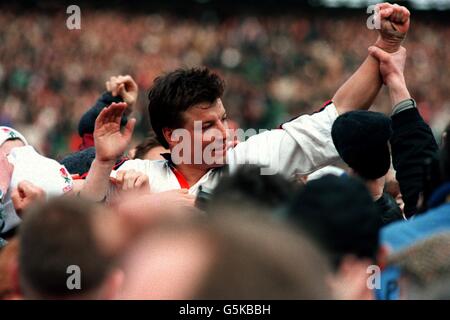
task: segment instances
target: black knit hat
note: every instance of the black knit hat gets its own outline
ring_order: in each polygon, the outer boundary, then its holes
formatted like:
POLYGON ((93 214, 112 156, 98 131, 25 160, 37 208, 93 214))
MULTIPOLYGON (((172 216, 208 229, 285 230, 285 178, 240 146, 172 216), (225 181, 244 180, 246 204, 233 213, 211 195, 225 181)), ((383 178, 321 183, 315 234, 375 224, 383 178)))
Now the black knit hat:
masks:
POLYGON ((68 171, 72 174, 77 174, 82 175, 88 172, 95 157, 96 152, 94 147, 92 147, 70 154, 63 159, 59 162, 64 165, 68 171))
POLYGON ((353 111, 340 115, 335 121, 332 128, 332 138, 335 146, 340 156, 347 164, 351 168, 363 178, 368 179, 376 179, 382 177, 388 172, 391 161, 388 143, 392 133, 391 119, 383 114, 369 111, 353 111))

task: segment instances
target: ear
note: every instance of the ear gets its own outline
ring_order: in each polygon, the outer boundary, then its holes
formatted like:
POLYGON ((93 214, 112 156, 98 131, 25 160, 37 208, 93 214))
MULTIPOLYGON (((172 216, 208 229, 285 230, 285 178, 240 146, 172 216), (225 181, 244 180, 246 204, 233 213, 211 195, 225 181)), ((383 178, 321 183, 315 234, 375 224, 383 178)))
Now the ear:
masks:
POLYGON ((178 142, 172 139, 173 129, 166 127, 162 129, 162 132, 165 139, 169 145, 169 149, 172 149, 177 143, 178 142))

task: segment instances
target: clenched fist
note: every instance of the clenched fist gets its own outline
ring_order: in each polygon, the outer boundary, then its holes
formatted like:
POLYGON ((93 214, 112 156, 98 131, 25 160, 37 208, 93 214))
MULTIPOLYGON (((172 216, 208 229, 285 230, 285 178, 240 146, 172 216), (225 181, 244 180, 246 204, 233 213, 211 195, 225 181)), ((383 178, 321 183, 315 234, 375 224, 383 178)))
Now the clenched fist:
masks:
POLYGON ((13 190, 11 196, 16 213, 20 215, 30 207, 33 203, 44 201, 46 196, 44 190, 27 181, 21 181, 15 190, 13 190))
POLYGON ((379 37, 375 45, 384 50, 391 53, 396 52, 400 47, 409 29, 410 23, 410 13, 407 8, 396 4, 383 3, 376 6, 376 19, 379 23, 380 27, 379 32, 379 37))

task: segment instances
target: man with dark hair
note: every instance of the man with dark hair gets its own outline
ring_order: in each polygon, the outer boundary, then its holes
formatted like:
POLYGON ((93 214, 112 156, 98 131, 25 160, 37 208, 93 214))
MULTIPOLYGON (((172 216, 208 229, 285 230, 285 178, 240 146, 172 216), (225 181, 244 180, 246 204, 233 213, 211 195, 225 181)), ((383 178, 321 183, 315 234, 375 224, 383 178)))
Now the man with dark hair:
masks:
POLYGON ((99 213, 98 209, 92 205, 71 199, 61 199, 54 199, 43 205, 30 210, 22 223, 19 235, 19 259, 20 287, 25 298, 30 299, 109 299, 114 298, 121 282, 121 272, 114 268, 114 257, 109 255, 98 233, 95 220, 99 213), (73 282, 68 278, 73 274, 73 282))
POLYGON ((378 252, 378 241, 379 231, 381 227, 380 210, 373 202, 367 189, 362 182, 352 177, 346 176, 340 177, 329 175, 308 183, 297 195, 288 210, 288 219, 294 222, 320 244, 327 254, 331 263, 334 268, 334 272, 331 283, 339 296, 349 299, 373 299, 374 295, 367 285, 367 271, 369 266, 375 263, 378 252))
MULTIPOLYGON (((223 82, 219 75, 205 68, 175 70, 156 79, 149 93, 149 112, 155 132, 163 146, 169 147, 170 153, 165 161, 149 161, 135 160, 126 162, 119 170, 135 170, 149 177, 150 192, 157 192, 181 188, 188 189, 190 194, 198 194, 201 186, 212 190, 226 170, 233 172, 239 164, 255 164, 264 168, 263 174, 280 173, 287 177, 295 175, 306 175, 337 160, 338 156, 331 139, 331 126, 338 115, 352 110, 369 108, 381 88, 382 83, 377 60, 369 56, 351 78, 342 85, 321 111, 310 115, 304 115, 282 125, 280 130, 267 131, 253 136, 235 146, 228 134, 226 110, 222 102, 223 82)), ((81 194, 95 201, 103 201, 110 193, 109 176, 115 177, 116 172, 111 173, 114 164, 113 160, 125 150, 129 143, 136 119, 130 119, 121 133, 120 120, 127 107, 126 103, 114 103, 101 111, 96 121, 94 136, 97 154, 81 194)), ((379 47, 391 53, 397 52, 409 27, 409 12, 406 8, 385 3, 380 5, 379 15, 381 24, 380 36, 375 44, 379 47)), ((135 183, 140 179, 133 175, 135 183)))

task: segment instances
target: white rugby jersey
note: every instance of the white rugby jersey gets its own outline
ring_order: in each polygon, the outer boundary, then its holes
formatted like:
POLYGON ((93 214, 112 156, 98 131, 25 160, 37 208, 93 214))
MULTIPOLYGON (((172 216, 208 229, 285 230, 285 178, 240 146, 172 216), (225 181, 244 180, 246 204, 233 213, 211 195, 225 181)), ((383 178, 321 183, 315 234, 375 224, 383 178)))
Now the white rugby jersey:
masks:
MULTIPOLYGON (((311 115, 303 115, 283 124, 280 128, 264 132, 253 136, 245 141, 238 144, 227 152, 227 165, 209 170, 195 185, 189 186, 181 174, 171 164, 169 160, 143 160, 139 159, 126 161, 118 170, 134 170, 144 173, 149 177, 150 191, 156 193, 175 189, 188 188, 190 194, 197 195, 200 186, 208 190, 214 189, 223 173, 232 172, 241 164, 252 164, 265 167, 261 174, 279 173, 289 178, 295 175, 307 175, 336 161, 339 157, 332 140, 331 133, 332 125, 338 115, 335 105, 331 102, 319 111, 311 115)), ((110 176, 115 177, 117 172, 113 171, 110 176)), ((112 184, 109 192, 113 192, 114 188, 112 184)))

